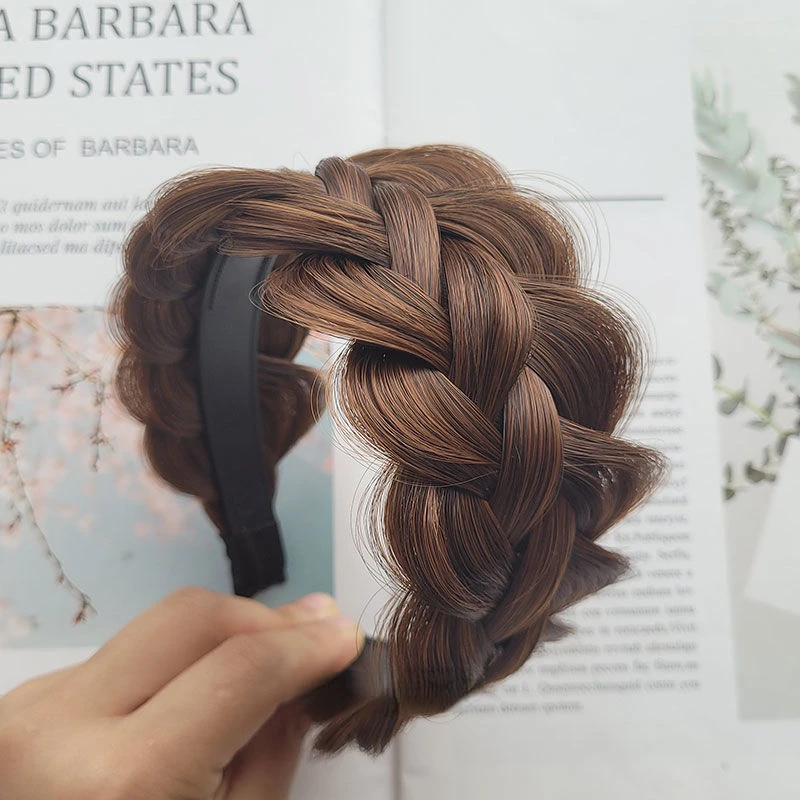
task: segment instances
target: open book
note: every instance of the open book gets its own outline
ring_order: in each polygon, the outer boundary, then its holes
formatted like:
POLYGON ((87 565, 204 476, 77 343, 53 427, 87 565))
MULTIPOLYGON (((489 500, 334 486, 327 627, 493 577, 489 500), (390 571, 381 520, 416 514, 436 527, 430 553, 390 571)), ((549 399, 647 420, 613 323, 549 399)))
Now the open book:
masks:
MULTIPOLYGON (((224 548, 200 508, 149 477, 138 453, 138 429, 108 398, 112 350, 103 330, 102 306, 119 267, 120 241, 156 184, 193 166, 313 167, 322 158, 386 146, 452 141, 478 147, 501 162, 517 179, 561 198, 586 223, 597 276, 648 318, 655 349, 651 383, 627 434, 662 449, 673 462, 669 481, 650 503, 608 535, 608 544, 632 555, 638 574, 581 604, 571 614, 575 635, 542 648, 522 671, 443 716, 413 723, 380 759, 350 751, 331 760, 307 759, 297 781, 296 798, 389 800, 482 800, 489 797, 789 800, 800 792, 800 505, 800 342, 798 225, 800 70, 796 57, 800 12, 787 2, 696 5, 691 13, 632 0, 546 4, 499 0, 490 4, 420 0, 237 2, 202 3, 120 4, 117 17, 91 4, 47 7, 25 0, 0 8, 0 418, 5 446, 0 457, 0 692, 33 675, 83 659, 123 624, 174 588, 189 583, 230 591, 224 548)), ((262 598, 275 604, 315 589, 333 591, 344 609, 369 629, 385 598, 354 541, 359 499, 372 470, 323 420, 281 464, 278 510, 288 551, 290 581, 262 598)), ((323 367, 339 343, 313 336, 300 358, 323 367)))

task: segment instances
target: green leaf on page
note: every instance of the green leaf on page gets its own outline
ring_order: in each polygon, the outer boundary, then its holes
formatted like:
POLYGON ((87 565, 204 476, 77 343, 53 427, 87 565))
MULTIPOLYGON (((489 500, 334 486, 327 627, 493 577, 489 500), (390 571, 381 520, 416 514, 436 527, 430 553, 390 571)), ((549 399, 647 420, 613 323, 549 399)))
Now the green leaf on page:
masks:
POLYGON ((786 75, 790 86, 788 94, 789 100, 794 106, 797 113, 793 119, 796 122, 800 122, 800 78, 791 74, 786 75))
POLYGON ((708 276, 708 287, 710 292, 717 297, 720 309, 725 315, 741 318, 752 316, 750 295, 741 285, 719 272, 711 271, 708 276))
POLYGON ((727 486, 723 488, 723 492, 724 500, 730 500, 734 498, 736 494, 736 490, 731 487, 727 486))
POLYGON ((800 393, 800 359, 781 358, 780 365, 782 371, 785 379, 788 384, 795 392, 800 393))
POLYGON ((755 483, 760 483, 767 477, 765 472, 753 466, 752 462, 748 461, 745 467, 745 475, 748 481, 755 483))
POLYGON ((743 398, 739 394, 722 399, 718 405, 718 409, 721 414, 728 416, 734 413, 741 404, 743 398))
POLYGON ((800 359, 800 336, 789 331, 780 330, 771 332, 764 337, 778 354, 789 359, 800 359))
POLYGON ((778 236, 784 233, 784 229, 779 225, 774 223, 769 220, 757 215, 748 215, 746 218, 746 222, 751 229, 759 230, 773 235, 778 236))
POLYGON ((754 184, 752 188, 740 191, 734 199, 736 203, 746 208, 755 214, 764 214, 776 208, 780 202, 783 190, 783 182, 775 176, 767 173, 761 174, 748 170, 747 173, 754 184))
POLYGON ((758 180, 751 172, 717 157, 706 154, 699 154, 699 158, 702 169, 709 176, 731 190, 741 193, 754 192, 758 187, 758 180))

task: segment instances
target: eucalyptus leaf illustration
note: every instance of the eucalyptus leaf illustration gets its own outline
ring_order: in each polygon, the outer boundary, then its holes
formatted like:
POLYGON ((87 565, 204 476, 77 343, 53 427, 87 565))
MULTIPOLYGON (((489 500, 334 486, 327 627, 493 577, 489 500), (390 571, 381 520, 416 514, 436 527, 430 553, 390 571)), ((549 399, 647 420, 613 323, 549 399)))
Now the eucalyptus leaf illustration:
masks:
MULTIPOLYGON (((709 72, 693 75, 694 117, 699 146, 698 161, 701 186, 704 192, 702 206, 719 235, 724 252, 708 273, 707 288, 723 315, 748 324, 760 375, 765 361, 772 374, 769 385, 752 388, 750 394, 767 396, 763 404, 748 398, 746 388, 739 390, 723 381, 722 355, 718 350, 712 360, 714 385, 718 395, 718 413, 759 434, 758 456, 749 458, 742 452, 740 466, 728 460, 724 469, 723 496, 729 502, 750 486, 774 482, 789 438, 800 436, 800 413, 790 414, 789 409, 800 410, 800 315, 796 304, 800 290, 800 167, 784 155, 771 155, 765 137, 751 125, 745 112, 734 107, 730 85, 716 84, 709 72)), ((800 122, 800 77, 787 74, 789 103, 794 122, 800 122)), ((749 349, 744 348, 741 358, 748 358, 749 349)))
POLYGON ((789 262, 795 270, 800 269, 800 261, 798 261, 799 253, 790 251, 797 250, 797 239, 795 231, 791 229, 783 229, 778 235, 778 240, 781 246, 784 250, 788 251, 787 256, 789 262))
POLYGON ((779 178, 769 174, 758 174, 750 172, 749 174, 755 182, 755 187, 751 190, 743 191, 735 198, 740 204, 754 213, 761 214, 771 211, 780 203, 783 185, 779 178))
POLYGON ((784 376, 790 388, 796 393, 800 394, 800 359, 781 358, 781 368, 784 376))
POLYGON ((709 290, 718 298, 720 310, 726 315, 736 317, 746 317, 751 315, 750 298, 748 291, 737 282, 718 272, 710 272, 708 279, 709 290))
POLYGON ((716 96, 713 79, 707 70, 704 76, 697 73, 693 73, 692 78, 692 84, 694 96, 694 107, 696 116, 702 113, 708 108, 713 108, 716 96))
POLYGON ((790 331, 779 329, 773 329, 772 333, 767 334, 765 338, 778 354, 789 359, 800 359, 800 335, 794 334, 790 331))
POLYGON ((800 80, 797 76, 791 75, 786 75, 790 85, 788 96, 790 101, 794 106, 796 113, 792 120, 799 123, 800 123, 800 80))
POLYGON ((749 150, 751 139, 746 116, 739 112, 731 113, 716 107, 716 94, 711 76, 708 74, 702 77, 698 75, 693 76, 693 87, 695 103, 695 126, 699 137, 711 150, 719 154, 723 160, 734 163, 745 157, 749 150))
POLYGON ((707 118, 703 120, 703 131, 701 135, 704 142, 714 151, 720 153, 723 161, 735 163, 744 158, 750 149, 751 139, 747 124, 746 116, 742 114, 733 114, 725 123, 707 118))
POLYGON ((721 414, 728 416, 735 412, 737 408, 742 404, 743 397, 739 394, 720 400, 718 407, 721 414))
POLYGON ((753 483, 758 483, 762 481, 766 478, 766 473, 753 466, 752 462, 747 462, 745 469, 745 475, 748 480, 753 483))
POLYGON ((784 229, 779 225, 765 218, 756 215, 752 215, 747 220, 748 224, 752 229, 759 230, 774 236, 778 236, 784 233, 784 229))
POLYGON ((704 171, 710 176, 728 188, 743 194, 755 191, 758 187, 758 178, 751 172, 718 157, 705 154, 700 154, 699 158, 704 171))

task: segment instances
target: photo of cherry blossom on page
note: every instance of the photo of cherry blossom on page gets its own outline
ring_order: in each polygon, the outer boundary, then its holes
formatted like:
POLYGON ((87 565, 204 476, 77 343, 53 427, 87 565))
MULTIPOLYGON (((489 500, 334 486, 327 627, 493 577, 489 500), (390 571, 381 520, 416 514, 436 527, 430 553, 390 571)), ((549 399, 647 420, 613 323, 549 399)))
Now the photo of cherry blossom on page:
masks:
MULTIPOLYGON (((198 501, 167 486, 145 464, 141 449, 141 425, 130 418, 115 399, 111 384, 117 355, 103 309, 66 307, 0 308, 0 646, 39 647, 98 645, 140 612, 177 587, 189 584, 231 592, 230 570, 222 542, 198 501)), ((276 604, 310 591, 332 591, 332 460, 329 418, 327 412, 278 465, 280 490, 275 501, 287 555, 289 582, 266 591, 258 598, 276 604)), ((311 334, 296 361, 321 369, 331 356, 329 339, 311 334)))

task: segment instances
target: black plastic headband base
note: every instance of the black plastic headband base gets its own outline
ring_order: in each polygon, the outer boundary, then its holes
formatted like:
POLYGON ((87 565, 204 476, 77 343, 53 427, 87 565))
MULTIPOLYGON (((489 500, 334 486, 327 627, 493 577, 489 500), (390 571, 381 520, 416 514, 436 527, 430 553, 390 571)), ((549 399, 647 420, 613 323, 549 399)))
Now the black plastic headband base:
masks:
POLYGON ((238 596, 251 597, 269 586, 282 583, 286 580, 283 553, 277 523, 250 533, 224 537, 227 555, 230 561, 234 592, 238 596))
POLYGON ((257 346, 261 313, 250 297, 252 290, 267 276, 277 257, 242 257, 219 254, 214 257, 206 282, 199 328, 200 393, 207 442, 226 523, 222 532, 230 562, 236 595, 250 596, 274 584, 285 582, 284 554, 272 502, 274 488, 268 480, 259 404, 257 346))

